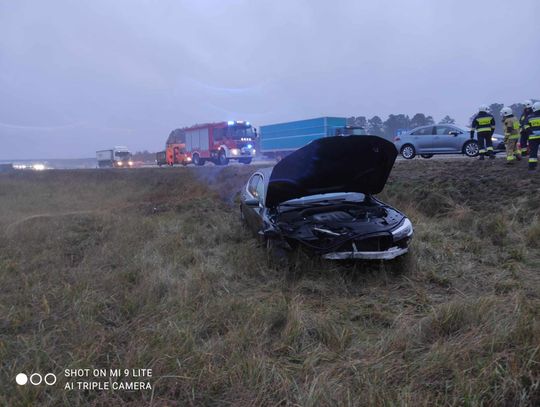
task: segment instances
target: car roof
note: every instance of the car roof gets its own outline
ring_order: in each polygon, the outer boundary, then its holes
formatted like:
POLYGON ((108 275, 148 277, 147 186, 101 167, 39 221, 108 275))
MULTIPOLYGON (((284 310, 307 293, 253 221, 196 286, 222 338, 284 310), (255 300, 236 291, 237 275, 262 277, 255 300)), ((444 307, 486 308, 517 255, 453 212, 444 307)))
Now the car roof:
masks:
POLYGON ((414 128, 408 131, 410 132, 408 133, 421 129, 436 126, 449 126, 457 128, 462 130, 466 130, 469 128, 468 127, 457 124, 445 123, 435 123, 435 124, 420 126, 414 128))

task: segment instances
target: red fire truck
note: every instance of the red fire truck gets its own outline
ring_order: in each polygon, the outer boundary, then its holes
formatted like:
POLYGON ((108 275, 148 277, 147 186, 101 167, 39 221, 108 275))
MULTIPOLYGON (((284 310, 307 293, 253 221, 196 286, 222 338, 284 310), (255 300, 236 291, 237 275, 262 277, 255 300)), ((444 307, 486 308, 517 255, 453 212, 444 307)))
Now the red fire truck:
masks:
POLYGON ((211 161, 218 165, 227 165, 230 160, 237 160, 241 163, 250 164, 256 153, 254 146, 257 135, 256 131, 249 122, 243 121, 229 121, 225 122, 212 123, 197 125, 182 129, 185 137, 185 154, 189 156, 195 165, 204 165, 206 161, 211 161))

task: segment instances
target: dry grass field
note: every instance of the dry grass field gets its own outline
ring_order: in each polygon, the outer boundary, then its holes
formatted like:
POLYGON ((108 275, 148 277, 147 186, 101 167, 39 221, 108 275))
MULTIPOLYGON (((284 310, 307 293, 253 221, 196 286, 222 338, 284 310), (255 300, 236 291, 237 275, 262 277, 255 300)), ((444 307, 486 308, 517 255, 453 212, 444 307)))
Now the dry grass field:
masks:
POLYGON ((381 199, 407 213, 416 227, 411 253, 404 259, 390 263, 336 263, 319 261, 299 253, 289 270, 278 266, 240 224, 235 194, 255 167, 243 166, 163 169, 26 172, 0 175, 0 405, 13 406, 147 405, 160 406, 220 405, 249 406, 399 406, 540 406, 540 173, 528 174, 523 164, 508 169, 500 159, 483 163, 472 160, 417 160, 397 163, 381 199), (65 390, 63 371, 69 368, 153 368, 152 390, 132 391, 65 390), (18 372, 55 372, 59 378, 55 386, 18 386, 14 379, 18 372))

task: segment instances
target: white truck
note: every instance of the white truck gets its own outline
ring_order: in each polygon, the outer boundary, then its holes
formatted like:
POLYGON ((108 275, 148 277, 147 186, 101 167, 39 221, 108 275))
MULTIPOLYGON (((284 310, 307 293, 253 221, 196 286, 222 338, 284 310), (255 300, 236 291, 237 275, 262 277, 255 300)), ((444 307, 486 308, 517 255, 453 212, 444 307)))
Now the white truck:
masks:
POLYGON ((96 157, 98 164, 98 168, 129 168, 133 166, 132 155, 128 148, 124 146, 117 146, 112 149, 96 151, 96 157))

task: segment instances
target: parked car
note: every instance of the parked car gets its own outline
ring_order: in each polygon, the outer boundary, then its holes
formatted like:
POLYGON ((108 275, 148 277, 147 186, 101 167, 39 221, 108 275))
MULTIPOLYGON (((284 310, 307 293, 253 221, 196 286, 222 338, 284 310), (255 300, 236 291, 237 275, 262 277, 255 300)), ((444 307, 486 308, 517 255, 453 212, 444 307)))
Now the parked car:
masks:
MULTIPOLYGON (((396 147, 403 157, 407 159, 411 159, 420 154, 424 158, 430 158, 437 154, 464 154, 469 157, 474 157, 478 155, 478 143, 476 138, 472 140, 470 138, 470 129, 449 124, 439 124, 419 127, 394 138, 396 147)), ((504 136, 495 133, 492 138, 495 153, 505 151, 504 136)))
POLYGON ((328 259, 378 259, 389 260, 406 253, 413 234, 413 226, 407 217, 396 209, 380 201, 373 196, 383 190, 397 156, 397 150, 391 142, 376 136, 333 136, 315 140, 290 154, 273 167, 259 170, 251 176, 241 192, 240 206, 241 216, 250 229, 258 235, 271 247, 289 251, 302 248, 328 259))

